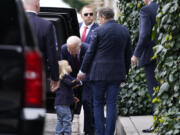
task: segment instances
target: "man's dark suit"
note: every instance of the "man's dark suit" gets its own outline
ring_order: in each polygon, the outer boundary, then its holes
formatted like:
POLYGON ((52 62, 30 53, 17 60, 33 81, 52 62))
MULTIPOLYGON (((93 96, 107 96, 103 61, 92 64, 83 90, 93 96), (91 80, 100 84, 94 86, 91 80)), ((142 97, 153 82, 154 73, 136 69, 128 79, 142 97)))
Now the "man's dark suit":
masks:
POLYGON ((73 104, 74 102, 74 94, 73 87, 78 85, 81 84, 77 81, 73 81, 77 78, 74 78, 71 76, 67 74, 66 75, 65 74, 61 80, 61 84, 60 86, 56 91, 55 106, 60 105, 64 105, 69 106, 73 104))
MULTIPOLYGON (((78 64, 77 62, 72 55, 68 52, 67 47, 67 46, 65 43, 61 48, 61 60, 67 60, 69 63, 72 69, 71 76, 75 78, 76 78, 78 73, 84 57, 87 49, 89 45, 85 43, 82 43, 80 51, 78 55, 78 64)), ((82 88, 80 87, 81 88, 77 88, 75 91, 76 96, 80 99, 80 103, 79 101, 78 105, 74 111, 75 114, 79 114, 81 109, 81 100, 82 88)))
POLYGON ((42 53, 44 61, 46 65, 46 75, 47 77, 51 77, 52 80, 57 81, 59 80, 59 71, 57 59, 56 55, 55 42, 54 32, 54 28, 52 23, 37 16, 37 14, 30 12, 28 12, 28 16, 32 25, 33 31, 35 34, 36 38, 38 42, 39 47, 42 53))
MULTIPOLYGON (((98 24, 94 23, 91 27, 88 33, 84 42, 88 43, 89 44, 90 44, 92 35, 94 30, 96 30, 94 29, 98 27, 98 24)), ((79 23, 79 28, 81 28, 82 24, 83 23, 79 23)))
POLYGON ((90 80, 95 81, 104 80, 109 81, 107 80, 120 81, 124 81, 125 79, 125 75, 128 73, 130 65, 131 49, 131 41, 128 30, 115 22, 116 21, 112 20, 107 22, 103 25, 95 30, 91 44, 83 61, 82 67, 81 68, 82 72, 87 73, 90 69, 90 80))
MULTIPOLYGON (((94 132, 94 124, 93 107, 92 90, 91 85, 89 79, 89 75, 86 80, 86 81, 83 82, 83 88, 82 97, 82 101, 84 112, 84 132, 86 133, 90 133, 94 132)), ((94 31, 98 26, 98 24, 94 23, 91 27, 86 37, 84 42, 88 43, 89 44, 90 44, 92 35, 94 31)), ((79 28, 81 28, 82 24, 83 23, 79 23, 79 28)))
POLYGON ((143 7, 140 11, 140 24, 139 35, 139 39, 133 55, 139 58, 139 66, 143 66, 145 67, 146 77, 148 88, 148 90, 151 95, 152 98, 153 96, 153 87, 157 87, 159 85, 157 81, 156 80, 154 71, 156 66, 156 64, 154 60, 152 60, 153 52, 153 47, 155 46, 156 42, 156 41, 151 39, 152 29, 156 22, 156 17, 158 6, 155 2, 152 2, 148 5, 143 7))
POLYGON ((119 86, 121 82, 125 80, 125 76, 126 76, 129 70, 130 64, 130 59, 132 54, 131 47, 131 41, 129 33, 127 29, 119 24, 117 24, 114 20, 110 20, 101 26, 96 28, 92 36, 92 40, 84 58, 83 63, 81 67, 81 72, 88 73, 90 70, 90 80, 92 81, 93 97, 94 112, 96 132, 99 135, 104 135, 104 133, 110 135, 114 133, 116 117, 116 109, 117 97, 119 90, 119 86), (104 126, 104 98, 106 92, 107 117, 106 122, 106 129, 104 126))
MULTIPOLYGON (((80 67, 79 68, 77 67, 73 57, 68 51, 67 49, 67 45, 65 43, 63 46, 62 44, 61 51, 61 58, 59 59, 63 60, 67 60, 69 63, 72 69, 71 77, 72 76, 76 78, 79 71, 79 69, 80 67)), ((86 43, 82 43, 80 51, 78 55, 78 59, 79 65, 81 66, 83 59, 85 55, 87 49, 89 45, 86 43)))

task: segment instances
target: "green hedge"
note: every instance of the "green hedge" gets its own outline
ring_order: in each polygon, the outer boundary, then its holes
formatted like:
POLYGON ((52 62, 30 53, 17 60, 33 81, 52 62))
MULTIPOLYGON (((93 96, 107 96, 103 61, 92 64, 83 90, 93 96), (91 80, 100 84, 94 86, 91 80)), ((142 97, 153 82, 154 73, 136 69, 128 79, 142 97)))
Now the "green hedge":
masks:
MULTIPOLYGON (((152 38, 158 37, 158 41, 156 46, 154 48, 154 54, 153 59, 157 59, 156 78, 161 84, 160 88, 153 88, 158 96, 152 101, 155 105, 155 117, 154 115, 155 123, 153 124, 158 124, 158 128, 156 128, 156 132, 160 135, 180 135, 180 0, 156 0, 159 4, 158 14, 156 19, 158 24, 153 28, 152 38)), ((134 66, 130 71, 127 83, 123 84, 121 90, 119 98, 119 114, 123 115, 129 115, 133 111, 137 115, 138 109, 142 103, 139 101, 148 102, 149 98, 144 101, 139 96, 141 92, 145 95, 146 89, 142 81, 143 73, 141 69, 135 70, 134 66), (137 97, 140 100, 136 101, 137 97), (130 106, 135 103, 135 106, 130 106), (135 101, 132 100, 135 99, 135 101)), ((120 14, 119 23, 126 25, 130 31, 133 42, 133 49, 137 43, 138 31, 138 17, 139 10, 142 6, 142 0, 130 1, 119 0, 120 14)), ((147 110, 150 108, 149 104, 143 106, 147 107, 148 106, 147 110)), ((138 110, 141 112, 141 109, 138 110)))
POLYGON ((178 0, 157 0, 160 5, 158 12, 157 18, 157 24, 154 28, 153 35, 152 33, 152 38, 154 38, 157 34, 158 38, 158 43, 156 47, 154 47, 154 58, 157 58, 158 62, 157 69, 157 76, 158 80, 161 84, 161 85, 160 89, 157 89, 156 92, 158 96, 152 101, 155 103, 156 109, 155 115, 156 115, 155 119, 155 123, 159 123, 159 127, 157 128, 157 132, 161 135, 180 135, 180 1, 178 0))
MULTIPOLYGON (((130 70, 127 80, 127 82, 121 85, 118 103, 118 114, 121 115, 125 116, 130 115, 141 115, 152 114, 152 110, 151 99, 147 89, 145 76, 144 69, 142 68, 137 67, 133 66, 130 70)), ((124 25, 129 29, 131 36, 133 48, 135 48, 136 45, 138 41, 139 29, 139 13, 140 9, 143 5, 142 0, 130 1, 119 0, 119 1, 118 5, 120 9, 120 13, 118 21, 119 23, 124 25)))

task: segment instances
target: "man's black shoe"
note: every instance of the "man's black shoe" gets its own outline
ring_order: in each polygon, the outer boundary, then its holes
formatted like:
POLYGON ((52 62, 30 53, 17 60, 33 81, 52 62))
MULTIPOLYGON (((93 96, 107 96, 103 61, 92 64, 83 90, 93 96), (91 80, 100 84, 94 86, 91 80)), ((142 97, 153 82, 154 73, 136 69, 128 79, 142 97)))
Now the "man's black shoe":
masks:
POLYGON ((148 129, 143 129, 142 132, 145 133, 151 133, 156 129, 152 126, 148 129))
POLYGON ((85 134, 83 135, 95 135, 95 133, 93 132, 85 132, 85 134))

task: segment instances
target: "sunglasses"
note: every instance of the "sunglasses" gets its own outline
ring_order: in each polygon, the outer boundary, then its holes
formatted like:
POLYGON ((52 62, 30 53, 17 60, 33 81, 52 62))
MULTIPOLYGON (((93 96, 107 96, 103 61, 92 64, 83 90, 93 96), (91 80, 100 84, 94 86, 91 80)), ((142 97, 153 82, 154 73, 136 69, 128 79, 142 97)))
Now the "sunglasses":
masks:
POLYGON ((93 16, 93 13, 84 13, 84 16, 89 16, 87 15, 92 16, 93 16))

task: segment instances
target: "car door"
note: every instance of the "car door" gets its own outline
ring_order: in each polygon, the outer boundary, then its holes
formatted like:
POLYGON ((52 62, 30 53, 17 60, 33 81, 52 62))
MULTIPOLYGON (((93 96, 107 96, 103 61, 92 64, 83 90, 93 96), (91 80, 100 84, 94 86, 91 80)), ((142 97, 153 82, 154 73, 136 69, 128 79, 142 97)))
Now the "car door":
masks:
POLYGON ((0 30, 0 135, 42 135, 43 131, 45 115, 44 99, 43 78, 42 59, 40 53, 36 44, 29 24, 23 8, 21 0, 4 0, 0 2, 0 17, 1 21, 0 30))
POLYGON ((22 99, 22 93, 23 87, 22 83, 24 79, 24 75, 23 70, 24 72, 23 55, 23 49, 21 41, 20 31, 16 3, 11 0, 12 1, 9 0, 5 1, 1 1, 0 4, 1 23, 0 28, 0 38, 1 36, 0 43, 0 134, 3 133, 17 133, 19 125, 20 113, 20 112, 22 105, 21 101, 22 99), (5 11, 9 8, 8 12, 5 11))
MULTIPOLYGON (((80 36, 79 31, 79 25, 78 23, 76 10, 72 8, 64 8, 46 7, 41 7, 40 10, 39 16, 52 22, 53 22, 54 25, 56 30, 57 44, 57 48, 58 54, 60 53, 60 49, 63 44, 66 43, 67 38, 72 35, 80 36)), ((60 59, 59 57, 57 58, 60 59)), ((59 56, 61 55, 57 55, 59 56)))

